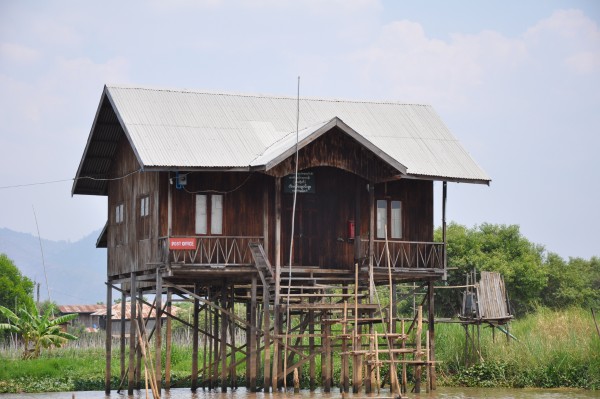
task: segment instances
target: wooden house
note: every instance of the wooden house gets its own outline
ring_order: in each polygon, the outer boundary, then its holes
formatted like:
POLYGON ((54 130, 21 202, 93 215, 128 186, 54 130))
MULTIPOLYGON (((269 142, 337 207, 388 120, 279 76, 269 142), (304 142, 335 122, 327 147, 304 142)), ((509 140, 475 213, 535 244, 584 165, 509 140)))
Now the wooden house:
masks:
MULTIPOLYGON (((315 337, 319 325, 323 337, 332 327, 326 320, 345 320, 350 316, 374 320, 381 311, 374 303, 374 286, 416 280, 430 285, 445 276, 445 242, 434 242, 434 181, 443 182, 442 215, 445 223, 446 182, 489 184, 490 179, 453 136, 430 106, 399 103, 296 98, 113 86, 105 86, 71 193, 108 197, 108 221, 97 243, 108 248, 107 282, 109 303, 113 288, 135 301, 143 291, 169 295, 165 304, 157 294, 156 309, 166 313, 174 292, 195 302, 198 311, 205 311, 222 331, 206 330, 194 325, 199 334, 209 334, 217 349, 207 362, 216 368, 202 372, 211 387, 219 379, 223 389, 235 378, 235 367, 226 364, 236 350, 246 353, 248 385, 255 390, 257 374, 263 377, 263 388, 279 388, 295 367, 311 362, 319 352, 332 357, 331 347, 302 349, 300 345, 290 353, 295 364, 288 363, 287 353, 291 318, 306 322, 305 336, 315 337), (235 348, 227 338, 235 328, 247 328, 248 340, 246 349, 235 348), (231 313, 234 303, 247 303, 248 313, 244 321, 231 313), (345 308, 361 297, 353 312, 345 308)), ((364 384, 361 377, 344 375, 344 390, 352 378, 354 391, 364 384)), ((332 385, 330 370, 323 367, 323 384, 326 390, 332 385)), ((433 317, 433 291, 431 287, 428 316, 433 317)), ((197 384, 198 364, 192 365, 193 384, 197 384)), ((135 375, 130 373, 130 390, 135 384, 135 375)))
POLYGON ((98 304, 94 304, 90 305, 59 305, 58 307, 60 315, 77 314, 77 318, 69 322, 70 325, 81 325, 85 326, 88 332, 96 331, 100 326, 100 320, 99 316, 95 314, 98 311, 106 310, 106 305, 98 304))

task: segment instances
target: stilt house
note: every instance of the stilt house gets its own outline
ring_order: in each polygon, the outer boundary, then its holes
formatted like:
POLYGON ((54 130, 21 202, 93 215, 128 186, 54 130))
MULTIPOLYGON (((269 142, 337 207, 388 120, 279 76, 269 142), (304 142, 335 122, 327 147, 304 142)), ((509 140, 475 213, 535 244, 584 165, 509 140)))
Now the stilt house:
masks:
MULTIPOLYGON (((347 391, 350 380, 355 390, 372 382, 359 371, 369 358, 361 357, 359 348, 369 344, 355 341, 366 324, 384 314, 374 302, 374 286, 416 280, 431 284, 445 275, 445 242, 434 242, 434 181, 443 182, 442 214, 445 221, 446 182, 489 184, 490 179, 453 136, 430 106, 399 103, 296 98, 113 86, 105 86, 71 193, 108 197, 108 220, 98 244, 108 247, 107 283, 109 304, 114 288, 134 302, 145 292, 157 292, 157 311, 168 313, 172 294, 194 301, 196 313, 204 311, 211 325, 199 326, 195 317, 196 342, 193 350, 197 353, 200 337, 208 337, 210 345, 202 350, 204 368, 200 370, 197 360, 191 365, 193 389, 200 384, 225 388, 236 384, 236 355, 245 354, 247 386, 281 387, 294 370, 310 364, 310 387, 315 385, 314 357, 322 356, 321 384, 327 390, 332 386, 331 359, 336 351, 347 358, 339 385, 347 391), (247 342, 240 346, 232 340, 234 329, 246 329, 247 342), (233 312, 235 303, 247 304, 247 316, 241 317, 233 312), (347 356, 355 359, 354 374, 349 376, 347 356), (348 318, 364 320, 348 326, 348 318), (353 331, 354 345, 347 336, 353 331)), ((129 373, 129 389, 139 382, 132 350, 128 368, 121 364, 122 373, 129 373)), ((160 349, 161 327, 154 333, 160 349)), ((110 371, 110 341, 107 348, 107 364, 110 371)), ((158 355, 157 377, 163 372, 158 355)), ((168 363, 163 376, 169 385, 168 363)), ((428 310, 432 317, 433 289, 428 310)), ((132 349, 137 342, 132 335, 130 345, 132 349)), ((390 318, 392 330, 399 326, 390 318)))

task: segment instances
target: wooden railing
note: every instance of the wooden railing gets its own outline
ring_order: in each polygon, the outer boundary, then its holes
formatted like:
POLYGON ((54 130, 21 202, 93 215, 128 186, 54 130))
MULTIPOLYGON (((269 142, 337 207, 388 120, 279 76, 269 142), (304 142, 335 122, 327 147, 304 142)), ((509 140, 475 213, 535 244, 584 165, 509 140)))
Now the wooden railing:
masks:
POLYGON ((159 239, 160 243, 162 262, 169 263, 176 263, 194 265, 250 265, 254 263, 251 252, 248 245, 251 242, 257 242, 263 244, 263 236, 185 236, 185 238, 196 238, 196 243, 195 248, 180 250, 169 250, 169 238, 178 238, 173 236, 171 237, 163 237, 159 239))
MULTIPOLYGON (((392 241, 388 241, 391 268, 419 268, 444 269, 444 244, 439 242, 392 241)), ((375 267, 387 267, 388 263, 386 247, 386 242, 383 240, 374 240, 373 263, 375 267)), ((369 256, 369 239, 361 239, 362 253, 366 255, 367 263, 369 256)))

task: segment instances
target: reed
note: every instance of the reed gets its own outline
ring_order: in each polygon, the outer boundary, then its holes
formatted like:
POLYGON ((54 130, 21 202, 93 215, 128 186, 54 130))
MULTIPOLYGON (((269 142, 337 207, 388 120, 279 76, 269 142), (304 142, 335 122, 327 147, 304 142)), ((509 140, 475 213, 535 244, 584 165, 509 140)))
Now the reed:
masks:
POLYGON ((511 323, 510 331, 518 340, 507 341, 503 334, 496 333, 496 342, 492 342, 492 335, 489 329, 482 329, 481 339, 483 363, 468 368, 464 368, 464 330, 459 325, 440 325, 436 332, 438 346, 437 359, 443 361, 439 367, 444 383, 450 385, 526 387, 571 387, 591 389, 600 389, 600 339, 596 332, 590 312, 580 308, 557 311, 539 308, 536 312, 511 323))
MULTIPOLYGON (((464 367, 464 329, 458 324, 436 324, 436 358, 441 361, 437 367, 439 385, 486 387, 572 387, 591 389, 600 389, 600 341, 589 310, 577 308, 555 312, 541 307, 536 312, 511 323, 509 331, 519 339, 508 342, 502 334, 496 332, 496 342, 492 342, 491 329, 482 328, 481 341, 484 362, 468 368, 464 367)), ((43 353, 39 359, 21 360, 19 349, 10 345, 0 346, 0 393, 13 392, 42 392, 104 389, 104 341, 101 333, 82 337, 63 348, 43 353)), ((174 334, 172 356, 172 380, 180 387, 188 386, 191 367, 191 344, 189 334, 174 334)), ((119 377, 119 356, 118 345, 113 345, 113 386, 118 386, 119 377)), ((308 388, 308 363, 299 372, 302 388, 308 388)), ((341 361, 339 356, 334 356, 334 381, 339 381, 341 361)), ((320 358, 316 357, 317 379, 320 373, 320 358)), ((239 366, 237 376, 243 378, 244 366, 239 366)), ((385 366, 381 373, 388 373, 385 366)))

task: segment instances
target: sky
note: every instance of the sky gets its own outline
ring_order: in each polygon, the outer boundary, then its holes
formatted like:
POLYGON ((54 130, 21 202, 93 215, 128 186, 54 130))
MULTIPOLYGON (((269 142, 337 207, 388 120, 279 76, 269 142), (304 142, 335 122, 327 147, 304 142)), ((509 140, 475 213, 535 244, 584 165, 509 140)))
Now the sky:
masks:
MULTIPOLYGON (((277 0, 65 1, 26 1, 6 0, 0 1, 0 226, 37 235, 34 209, 42 238, 74 241, 105 225, 107 210, 106 197, 71 196, 71 188, 105 83, 295 96, 298 75, 301 79, 301 96, 431 104, 461 143, 493 180, 490 186, 450 183, 448 193, 448 219, 470 227, 484 223, 519 224, 524 237, 566 258, 600 256, 600 1, 483 1, 277 0), (42 182, 46 184, 12 188, 5 187, 42 182)), ((436 224, 440 223, 440 184, 436 182, 436 224)))

